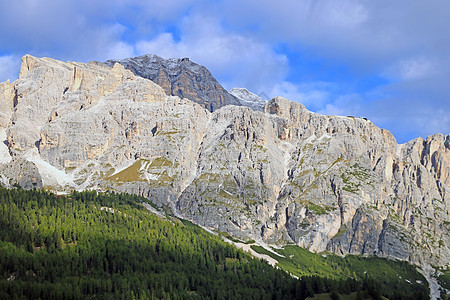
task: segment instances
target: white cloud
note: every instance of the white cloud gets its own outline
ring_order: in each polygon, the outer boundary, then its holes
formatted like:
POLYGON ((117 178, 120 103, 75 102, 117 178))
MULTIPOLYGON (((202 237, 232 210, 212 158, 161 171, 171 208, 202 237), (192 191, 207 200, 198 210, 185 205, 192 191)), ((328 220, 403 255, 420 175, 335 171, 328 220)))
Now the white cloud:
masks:
POLYGON ((432 77, 436 75, 440 72, 441 67, 430 58, 420 57, 414 57, 416 58, 404 59, 396 61, 391 65, 385 69, 382 73, 386 78, 389 78, 395 81, 402 80, 407 81, 424 79, 432 77))
POLYGON ((135 56, 135 52, 133 46, 123 42, 119 41, 112 44, 109 48, 107 52, 106 57, 109 59, 120 59, 127 58, 135 56))
POLYGON ((183 57, 189 53, 184 43, 176 43, 171 33, 164 33, 159 35, 155 38, 151 40, 143 40, 139 41, 136 45, 136 50, 138 55, 149 54, 156 54, 160 56, 166 58, 183 57))
POLYGON ((295 6, 297 9, 289 11, 291 15, 300 12, 300 18, 296 18, 297 22, 308 23, 312 22, 318 26, 345 28, 354 28, 365 22, 368 17, 368 13, 367 8, 358 1, 352 0, 330 1, 324 1, 310 0, 308 1, 283 1, 295 6))
POLYGON ((134 53, 129 46, 135 43, 131 40, 124 41, 123 37, 125 33, 138 36, 155 34, 170 22, 175 22, 185 14, 189 6, 200 1, 186 0, 147 1, 129 0, 101 0, 97 1, 83 0, 77 1, 29 0, 21 1, 0 1, 0 52, 15 53, 19 56, 28 53, 38 56, 48 56, 59 59, 83 61, 100 60, 134 53))
POLYGON ((334 86, 332 84, 324 82, 312 82, 308 83, 296 84, 287 81, 283 81, 274 85, 272 89, 268 92, 271 97, 280 96, 292 101, 296 101, 305 105, 309 110, 316 111, 324 107, 325 104, 330 101, 331 91, 334 90, 334 86))
POLYGON ((335 115, 348 116, 348 115, 360 117, 367 117, 362 106, 362 99, 361 95, 354 93, 350 94, 339 96, 330 102, 325 105, 323 109, 319 110, 318 113, 326 115, 335 115))
POLYGON ((91 34, 96 36, 95 51, 97 57, 91 57, 90 60, 95 59, 101 60, 114 59, 120 59, 135 56, 134 46, 130 44, 120 40, 120 36, 128 29, 120 23, 115 23, 109 26, 104 26, 97 29, 93 32, 91 34))
POLYGON ((306 46, 321 58, 345 61, 346 64, 356 69, 372 69, 369 71, 380 71, 385 65, 389 65, 396 61, 415 54, 425 52, 424 54, 439 53, 446 55, 450 46, 450 41, 447 37, 446 29, 450 24, 450 1, 439 0, 432 3, 426 2, 401 0, 397 1, 380 0, 376 1, 352 0, 281 0, 276 2, 268 0, 252 0, 244 1, 230 0, 223 3, 221 11, 224 20, 241 30, 246 30, 266 41, 288 43, 294 47, 301 46, 306 46))
POLYGON ((20 66, 21 62, 20 58, 8 55, 9 56, 0 56, 0 83, 9 79, 11 82, 16 80, 20 71, 20 66))
POLYGON ((176 41, 171 33, 162 33, 153 39, 139 41, 136 45, 136 53, 141 54, 151 53, 160 55, 166 58, 177 57, 189 57, 194 61, 207 67, 221 82, 226 88, 239 87, 245 87, 258 93, 269 88, 283 79, 287 71, 287 59, 284 55, 275 53, 271 46, 257 41, 249 37, 225 31, 217 22, 217 20, 200 16, 191 16, 183 21, 182 34, 180 40, 176 41))
POLYGON ((436 66, 430 61, 423 58, 417 59, 404 60, 399 63, 399 72, 401 77, 408 80, 413 79, 418 79, 432 75, 436 69, 436 66))

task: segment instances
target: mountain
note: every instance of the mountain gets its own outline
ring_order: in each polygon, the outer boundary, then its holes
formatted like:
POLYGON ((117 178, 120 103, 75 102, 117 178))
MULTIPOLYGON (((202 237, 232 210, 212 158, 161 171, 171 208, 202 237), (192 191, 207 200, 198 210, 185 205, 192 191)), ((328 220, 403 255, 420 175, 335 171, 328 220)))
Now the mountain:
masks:
POLYGON ((88 189, 109 190, 140 195, 162 208, 214 231, 223 232, 242 240, 254 239, 257 243, 278 246, 295 244, 315 252, 327 251, 341 255, 352 254, 386 257, 403 260, 419 265, 447 266, 450 262, 450 135, 436 134, 425 139, 419 138, 399 145, 391 133, 374 125, 371 121, 355 117, 325 116, 310 112, 301 104, 277 96, 266 103, 263 113, 244 106, 227 105, 211 112, 195 102, 170 95, 154 82, 134 74, 118 63, 112 67, 99 63, 65 63, 48 58, 37 58, 27 55, 23 57, 19 80, 0 84, 0 101, 2 108, 0 132, 7 138, 0 148, 3 157, 0 162, 1 182, 6 186, 42 187, 59 192, 88 189))
POLYGON ((241 104, 250 108, 256 111, 263 111, 264 107, 267 102, 268 101, 264 99, 251 92, 244 88, 234 88, 229 91, 230 95, 231 94, 237 98, 238 98, 241 104))
POLYGON ((144 55, 138 57, 122 59, 123 60, 109 60, 104 63, 112 67, 117 62, 133 72, 134 74, 151 80, 163 88, 166 94, 186 98, 199 104, 211 112, 224 106, 229 105, 241 105, 239 100, 224 89, 211 74, 206 68, 193 62, 189 58, 175 59, 164 59, 155 55, 144 55))

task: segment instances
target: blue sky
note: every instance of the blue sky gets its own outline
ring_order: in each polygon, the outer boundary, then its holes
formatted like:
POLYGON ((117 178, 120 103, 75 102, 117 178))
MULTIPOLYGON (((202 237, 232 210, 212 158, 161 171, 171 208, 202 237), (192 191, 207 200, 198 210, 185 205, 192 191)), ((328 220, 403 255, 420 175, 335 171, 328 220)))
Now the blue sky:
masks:
POLYGON ((390 130, 401 144, 419 136, 424 137, 436 133, 450 134, 450 0, 427 1, 411 0, 386 1, 352 0, 229 0, 225 1, 187 0, 144 1, 134 0, 18 0, 12 1, 0 0, 0 81, 17 78, 20 66, 20 58, 27 53, 40 57, 46 56, 66 61, 87 61, 130 57, 150 53, 165 57, 186 57, 207 67, 225 88, 244 87, 255 93, 264 92, 271 97, 279 95, 304 104, 309 110, 329 115, 350 115, 367 117, 380 127, 390 130))

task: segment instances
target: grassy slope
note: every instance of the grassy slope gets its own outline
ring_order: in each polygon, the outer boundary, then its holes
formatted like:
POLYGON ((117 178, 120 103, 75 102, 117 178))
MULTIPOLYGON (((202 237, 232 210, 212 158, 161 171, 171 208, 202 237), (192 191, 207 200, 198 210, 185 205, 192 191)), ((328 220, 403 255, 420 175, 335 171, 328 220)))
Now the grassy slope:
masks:
POLYGON ((344 257, 340 257, 332 254, 322 255, 312 253, 300 247, 291 245, 281 249, 273 249, 285 257, 283 258, 276 255, 259 246, 252 246, 253 250, 270 256, 279 261, 278 266, 296 276, 318 276, 339 279, 353 278, 357 279, 361 279, 367 276, 371 277, 386 289, 413 290, 422 290, 427 287, 427 280, 416 270, 415 266, 411 265, 406 262, 396 261, 375 257, 363 257, 351 255, 344 257), (421 285, 417 281, 423 282, 421 285), (406 280, 411 282, 410 284, 406 280))
POLYGON ((450 269, 449 269, 441 271, 445 274, 439 276, 438 280, 441 286, 448 290, 450 290, 450 269))

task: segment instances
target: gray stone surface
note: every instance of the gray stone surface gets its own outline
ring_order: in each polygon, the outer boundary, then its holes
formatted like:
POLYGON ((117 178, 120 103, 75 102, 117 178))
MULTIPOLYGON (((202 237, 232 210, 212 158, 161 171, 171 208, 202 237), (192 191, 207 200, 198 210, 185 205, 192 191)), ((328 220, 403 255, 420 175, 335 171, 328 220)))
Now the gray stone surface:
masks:
POLYGON ((267 100, 266 100, 244 88, 233 88, 228 92, 237 98, 239 99, 240 103, 244 106, 250 107, 252 109, 258 111, 263 111, 264 107, 267 102, 267 100))
POLYGON ((9 188, 19 186, 25 189, 39 189, 43 187, 42 179, 38 170, 36 166, 32 163, 23 158, 17 158, 5 164, 0 164, 0 181, 1 185, 9 188))

